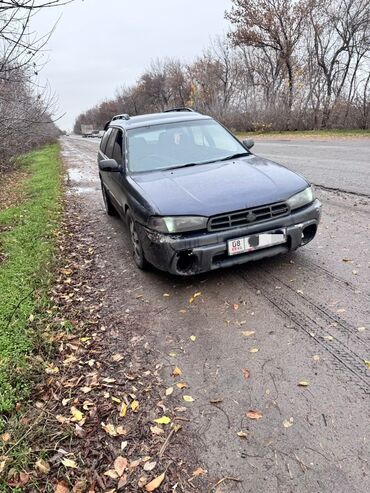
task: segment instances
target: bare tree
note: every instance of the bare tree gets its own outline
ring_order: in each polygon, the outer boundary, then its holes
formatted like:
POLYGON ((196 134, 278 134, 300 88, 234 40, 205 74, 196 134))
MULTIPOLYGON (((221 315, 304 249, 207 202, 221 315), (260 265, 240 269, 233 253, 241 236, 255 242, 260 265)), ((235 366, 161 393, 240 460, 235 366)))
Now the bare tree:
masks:
POLYGON ((287 107, 289 114, 292 110, 294 99, 295 63, 296 48, 303 35, 307 16, 307 2, 303 0, 232 0, 233 6, 227 17, 237 29, 231 33, 231 38, 236 45, 244 45, 266 50, 272 50, 277 53, 286 70, 288 85, 287 107))
POLYGON ((317 65, 325 82, 325 94, 323 100, 323 107, 322 126, 327 127, 334 105, 341 97, 349 79, 349 101, 353 96, 354 83, 362 61, 370 48, 370 4, 368 0, 340 0, 336 1, 326 0, 313 0, 311 4, 310 19, 314 49, 317 65))

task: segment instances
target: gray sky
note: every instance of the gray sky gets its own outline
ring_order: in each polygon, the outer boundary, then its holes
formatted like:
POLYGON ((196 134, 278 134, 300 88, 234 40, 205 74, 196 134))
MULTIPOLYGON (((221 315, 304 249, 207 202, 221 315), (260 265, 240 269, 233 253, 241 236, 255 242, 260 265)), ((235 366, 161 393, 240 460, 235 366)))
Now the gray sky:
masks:
POLYGON ((228 30, 228 23, 224 18, 224 12, 231 7, 231 0, 78 0, 62 8, 46 9, 35 17, 33 27, 40 33, 46 33, 61 16, 55 31, 47 47, 48 63, 41 73, 41 80, 47 80, 58 97, 60 113, 68 112, 58 124, 62 129, 71 129, 75 118, 78 114, 105 99, 114 96, 116 89, 125 84, 134 83, 151 60, 157 57, 175 57, 185 61, 190 61, 209 46, 211 38, 228 30))

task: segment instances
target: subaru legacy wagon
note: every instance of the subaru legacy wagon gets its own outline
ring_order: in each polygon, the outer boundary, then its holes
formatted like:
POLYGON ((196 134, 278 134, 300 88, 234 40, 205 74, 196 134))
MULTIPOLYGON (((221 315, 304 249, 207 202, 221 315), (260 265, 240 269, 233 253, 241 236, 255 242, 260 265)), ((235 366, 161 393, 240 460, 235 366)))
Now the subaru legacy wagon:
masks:
POLYGON ((137 116, 117 115, 106 125, 98 155, 99 174, 106 211, 109 215, 117 213, 127 221, 134 261, 141 270, 150 265, 177 275, 191 275, 293 251, 311 241, 315 237, 320 219, 321 205, 316 198, 313 186, 302 176, 275 162, 256 156, 251 151, 253 140, 241 141, 214 119, 187 108, 180 108, 161 113, 137 116))

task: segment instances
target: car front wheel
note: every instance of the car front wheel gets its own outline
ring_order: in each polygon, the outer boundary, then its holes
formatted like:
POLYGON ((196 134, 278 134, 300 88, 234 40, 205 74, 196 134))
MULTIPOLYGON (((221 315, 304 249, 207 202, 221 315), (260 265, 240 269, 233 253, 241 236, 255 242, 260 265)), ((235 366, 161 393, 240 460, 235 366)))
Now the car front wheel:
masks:
POLYGON ((135 222, 129 210, 127 213, 127 223, 129 231, 131 243, 133 248, 133 257, 136 264, 140 269, 144 270, 148 268, 149 264, 145 258, 144 252, 141 243, 140 239, 138 235, 135 222))

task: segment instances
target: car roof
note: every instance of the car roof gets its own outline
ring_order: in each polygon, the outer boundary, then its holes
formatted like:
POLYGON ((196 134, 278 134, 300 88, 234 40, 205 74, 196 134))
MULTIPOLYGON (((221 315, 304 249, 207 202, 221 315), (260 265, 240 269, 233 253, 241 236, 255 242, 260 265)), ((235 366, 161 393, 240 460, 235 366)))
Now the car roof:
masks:
POLYGON ((133 116, 126 119, 125 118, 113 120, 110 122, 109 127, 119 127, 127 129, 140 128, 140 127, 156 125, 167 123, 171 123, 186 122, 190 121, 212 119, 211 117, 203 115, 194 111, 185 112, 179 111, 169 111, 171 112, 156 113, 133 116))

